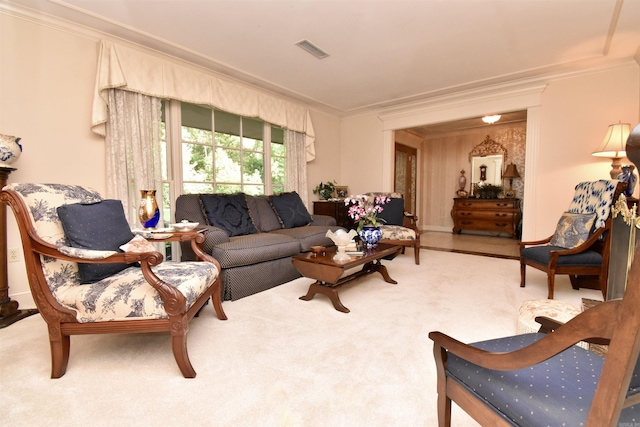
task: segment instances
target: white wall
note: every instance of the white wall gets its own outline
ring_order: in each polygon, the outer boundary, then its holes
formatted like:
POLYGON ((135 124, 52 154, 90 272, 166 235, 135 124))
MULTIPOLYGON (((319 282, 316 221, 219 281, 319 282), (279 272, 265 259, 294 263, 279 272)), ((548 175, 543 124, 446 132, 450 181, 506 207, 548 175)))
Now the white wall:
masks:
MULTIPOLYGON (((104 140, 90 131, 92 103, 100 35, 73 27, 64 27, 18 16, 12 16, 0 9, 0 133, 22 137, 23 151, 19 160, 13 166, 18 169, 10 175, 9 182, 43 182, 79 184, 92 187, 104 194, 106 186, 104 140)), ((311 190, 320 180, 335 179, 340 182, 340 118, 311 109, 311 115, 316 135, 316 159, 308 164, 309 190, 312 197, 311 190)), ((23 262, 8 264, 9 289, 11 298, 19 302, 21 308, 33 307, 23 262)), ((21 248, 19 233, 12 212, 8 209, 7 248, 21 248)))

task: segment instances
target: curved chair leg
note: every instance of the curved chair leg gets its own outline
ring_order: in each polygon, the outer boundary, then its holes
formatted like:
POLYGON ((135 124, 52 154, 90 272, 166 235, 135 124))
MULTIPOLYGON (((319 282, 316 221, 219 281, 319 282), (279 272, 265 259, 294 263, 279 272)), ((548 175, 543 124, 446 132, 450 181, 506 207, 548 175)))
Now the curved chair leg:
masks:
POLYGON ((188 322, 186 318, 180 317, 179 319, 171 320, 171 341, 173 354, 177 364, 181 372, 185 378, 196 378, 196 373, 190 362, 187 350, 187 344, 188 322))
POLYGON ((554 297, 555 274, 555 270, 552 270, 548 272, 548 299, 553 299, 554 297))
POLYGON ((526 281, 526 264, 525 264, 521 262, 520 267, 521 276, 521 280, 520 287, 525 287, 526 281))
POLYGON ((219 280, 217 285, 213 285, 217 288, 213 293, 211 297, 212 302, 217 316, 220 320, 227 320, 227 317, 223 310, 222 306, 221 295, 221 286, 219 280))
POLYGON ((415 264, 418 265, 420 264, 419 258, 420 256, 420 246, 419 242, 415 242, 417 243, 414 243, 414 252, 415 264))
POLYGON ((62 334, 59 326, 49 326, 49 331, 50 347, 52 363, 51 378, 60 378, 65 374, 68 365, 70 348, 70 336, 62 334))

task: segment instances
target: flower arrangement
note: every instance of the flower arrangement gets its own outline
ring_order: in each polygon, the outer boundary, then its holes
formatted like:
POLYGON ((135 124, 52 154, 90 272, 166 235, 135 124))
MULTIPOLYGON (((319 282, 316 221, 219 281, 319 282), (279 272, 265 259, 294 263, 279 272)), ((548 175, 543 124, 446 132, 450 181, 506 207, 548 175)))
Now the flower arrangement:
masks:
POLYGON ((380 223, 386 222, 383 218, 378 218, 378 214, 384 210, 382 206, 392 200, 388 196, 383 196, 351 195, 345 199, 345 204, 348 208, 348 216, 358 223, 357 230, 359 233, 365 225, 369 225, 376 226, 380 223))

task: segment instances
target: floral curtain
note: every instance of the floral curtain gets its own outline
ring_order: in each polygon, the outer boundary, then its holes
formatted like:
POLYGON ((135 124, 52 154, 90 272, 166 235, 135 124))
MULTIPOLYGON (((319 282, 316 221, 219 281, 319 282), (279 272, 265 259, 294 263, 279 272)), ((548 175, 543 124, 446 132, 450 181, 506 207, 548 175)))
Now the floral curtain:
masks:
POLYGON ((106 190, 106 197, 121 200, 128 220, 132 228, 138 226, 137 207, 140 197, 140 190, 156 190, 159 205, 161 205, 162 176, 160 138, 161 110, 161 99, 136 93, 117 89, 109 89, 107 93, 108 117, 106 124, 106 171, 107 175, 106 190))
POLYGON ((286 163, 285 184, 285 191, 296 191, 300 196, 304 204, 308 205, 307 174, 307 156, 306 137, 304 133, 289 130, 285 130, 286 163))

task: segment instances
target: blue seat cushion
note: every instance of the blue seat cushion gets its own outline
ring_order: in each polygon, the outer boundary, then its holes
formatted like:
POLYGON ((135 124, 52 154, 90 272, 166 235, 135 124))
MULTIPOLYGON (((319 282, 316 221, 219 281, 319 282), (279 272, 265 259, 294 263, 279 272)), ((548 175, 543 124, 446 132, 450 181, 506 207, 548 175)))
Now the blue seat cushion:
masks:
MULTIPOLYGON (((487 404, 514 426, 582 426, 586 421, 604 362, 604 357, 575 345, 542 363, 524 369, 509 371, 501 371, 485 369, 449 353, 447 364, 447 375, 456 381, 487 404)), ((470 345, 492 352, 510 352, 529 345, 546 335, 533 333, 520 335, 475 343, 470 345)), ((632 424, 640 421, 640 405, 636 405, 623 410, 619 422, 632 424)))
MULTIPOLYGON (((559 256, 557 265, 566 266, 600 266, 603 260, 602 255, 594 251, 587 251, 577 254, 559 256)), ((566 248, 548 245, 544 245, 542 246, 535 246, 526 248, 522 250, 522 257, 540 264, 547 265, 551 257, 550 252, 556 250, 566 250, 566 248)))

